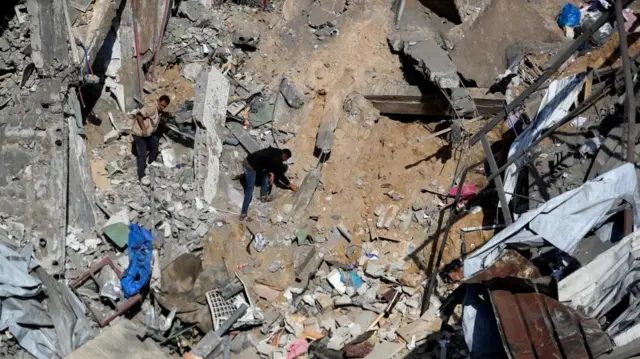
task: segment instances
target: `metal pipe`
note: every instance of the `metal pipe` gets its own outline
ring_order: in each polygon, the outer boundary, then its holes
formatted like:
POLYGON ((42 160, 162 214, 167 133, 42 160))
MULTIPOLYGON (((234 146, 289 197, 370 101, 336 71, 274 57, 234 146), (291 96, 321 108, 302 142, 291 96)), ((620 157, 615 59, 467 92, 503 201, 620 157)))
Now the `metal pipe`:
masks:
MULTIPOLYGON (((545 69, 542 75, 528 88, 513 101, 507 105, 505 109, 501 110, 490 122, 486 124, 482 130, 474 135, 470 141, 470 145, 473 145, 479 141, 481 136, 491 130, 511 112, 522 103, 557 71, 574 52, 591 37, 594 33, 614 16, 612 10, 607 10, 598 18, 596 22, 574 41, 564 50, 555 56, 545 65, 545 69)), ((634 0, 624 0, 624 7, 631 4, 634 0)))
MULTIPOLYGON (((506 198, 503 185, 502 179, 499 175, 493 178, 494 184, 497 191, 505 223, 509 225, 513 223, 513 219, 509 210, 509 204, 506 198)), ((481 138, 481 142, 490 168, 491 173, 495 173, 498 172, 498 169, 496 161, 487 137, 484 134, 481 138)))
POLYGON ((503 173, 506 169, 506 168, 515 163, 522 157, 530 152, 541 142, 562 126, 594 104, 604 96, 608 94, 609 87, 606 86, 595 92, 581 104, 573 110, 557 123, 551 127, 537 139, 526 149, 509 158, 504 165, 500 167, 497 171, 493 171, 486 179, 490 181, 503 173))
POLYGON ((159 54, 161 47, 168 15, 170 6, 171 0, 165 0, 165 6, 164 13, 162 21, 161 28, 158 38, 156 49, 154 56, 152 68, 151 73, 151 81, 155 81, 155 72, 159 54))
MULTIPOLYGON (((624 77, 627 100, 625 106, 625 113, 628 117, 627 138, 627 161, 631 163, 635 163, 636 127, 636 107, 631 69, 625 25, 625 20, 623 14, 623 0, 616 0, 614 5, 620 41, 620 52, 623 64, 624 77)), ((632 210, 625 210, 624 221, 624 225, 625 235, 629 235, 633 230, 633 217, 632 210)))
POLYGON ((131 0, 133 28, 134 34, 134 40, 136 52, 137 70, 138 74, 139 86, 139 94, 142 99, 143 93, 144 81, 142 72, 142 68, 140 58, 140 50, 138 32, 137 21, 136 0, 131 0))

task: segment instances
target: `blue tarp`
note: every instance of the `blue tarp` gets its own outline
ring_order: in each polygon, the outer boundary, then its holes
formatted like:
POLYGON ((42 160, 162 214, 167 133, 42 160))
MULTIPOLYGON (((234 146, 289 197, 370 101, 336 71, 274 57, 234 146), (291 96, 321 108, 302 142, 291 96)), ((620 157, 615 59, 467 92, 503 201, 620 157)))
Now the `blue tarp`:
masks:
POLYGON ((126 298, 131 297, 140 292, 150 281, 152 270, 153 236, 150 231, 134 223, 130 225, 130 232, 128 240, 128 253, 130 261, 129 266, 122 276, 121 283, 123 292, 126 298))

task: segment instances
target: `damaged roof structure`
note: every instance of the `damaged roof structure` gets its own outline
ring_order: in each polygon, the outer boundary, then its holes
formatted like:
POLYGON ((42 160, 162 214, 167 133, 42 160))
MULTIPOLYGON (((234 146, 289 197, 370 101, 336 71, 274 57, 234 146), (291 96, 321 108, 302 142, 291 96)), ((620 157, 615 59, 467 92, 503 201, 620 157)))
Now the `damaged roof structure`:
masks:
POLYGON ((4 17, 0 26, 0 261, 0 358, 309 358, 585 358, 626 359, 640 356, 639 292, 640 190, 638 186, 636 112, 640 47, 636 4, 629 0, 570 1, 482 0, 397 0, 391 8, 385 0, 181 0, 13 0, 1 5, 4 17), (291 187, 247 166, 247 155, 272 147, 290 150, 294 155, 283 163, 291 187), (157 107, 160 124, 148 138, 149 162, 134 127, 139 109, 157 107), (246 219, 240 213, 254 173, 260 186, 246 219))

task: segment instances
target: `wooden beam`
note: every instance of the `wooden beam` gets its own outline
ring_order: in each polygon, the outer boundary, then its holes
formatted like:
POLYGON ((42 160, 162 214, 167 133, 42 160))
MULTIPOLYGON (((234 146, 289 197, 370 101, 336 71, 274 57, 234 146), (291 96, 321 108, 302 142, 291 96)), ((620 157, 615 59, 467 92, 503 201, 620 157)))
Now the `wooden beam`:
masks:
MULTIPOLYGON (((442 94, 432 93, 434 94, 412 95, 369 95, 364 97, 377 109, 383 114, 417 115, 430 116, 442 116, 447 117, 454 116, 455 112, 451 109, 447 99, 442 94)), ((472 96, 479 114, 485 116, 494 115, 504 108, 504 100, 499 98, 488 98, 476 97, 472 96)), ((474 117, 475 113, 471 112, 464 116, 470 118, 474 117)))

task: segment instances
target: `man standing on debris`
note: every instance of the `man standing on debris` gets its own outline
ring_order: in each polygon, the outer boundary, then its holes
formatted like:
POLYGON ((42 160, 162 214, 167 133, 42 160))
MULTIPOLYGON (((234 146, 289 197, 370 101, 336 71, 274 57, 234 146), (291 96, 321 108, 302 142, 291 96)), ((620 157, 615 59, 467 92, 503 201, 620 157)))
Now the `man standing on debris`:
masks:
POLYGON ((285 174, 286 168, 283 162, 288 160, 291 156, 291 151, 288 149, 281 149, 269 147, 250 154, 243 162, 243 166, 245 174, 246 186, 244 190, 244 199, 240 219, 244 221, 247 217, 248 209, 253 197, 254 188, 259 175, 261 180, 261 200, 265 202, 271 201, 273 198, 268 194, 269 186, 273 184, 276 179, 288 188, 297 193, 298 188, 295 184, 291 184, 285 174))
POLYGON ((159 122, 159 112, 164 110, 170 104, 170 98, 166 95, 162 95, 157 102, 155 101, 148 101, 145 106, 136 113, 134 122, 132 128, 133 140, 135 147, 137 159, 137 172, 139 180, 145 185, 149 185, 150 181, 145 175, 146 164, 154 162, 158 155, 159 139, 155 133, 158 128, 159 122))

